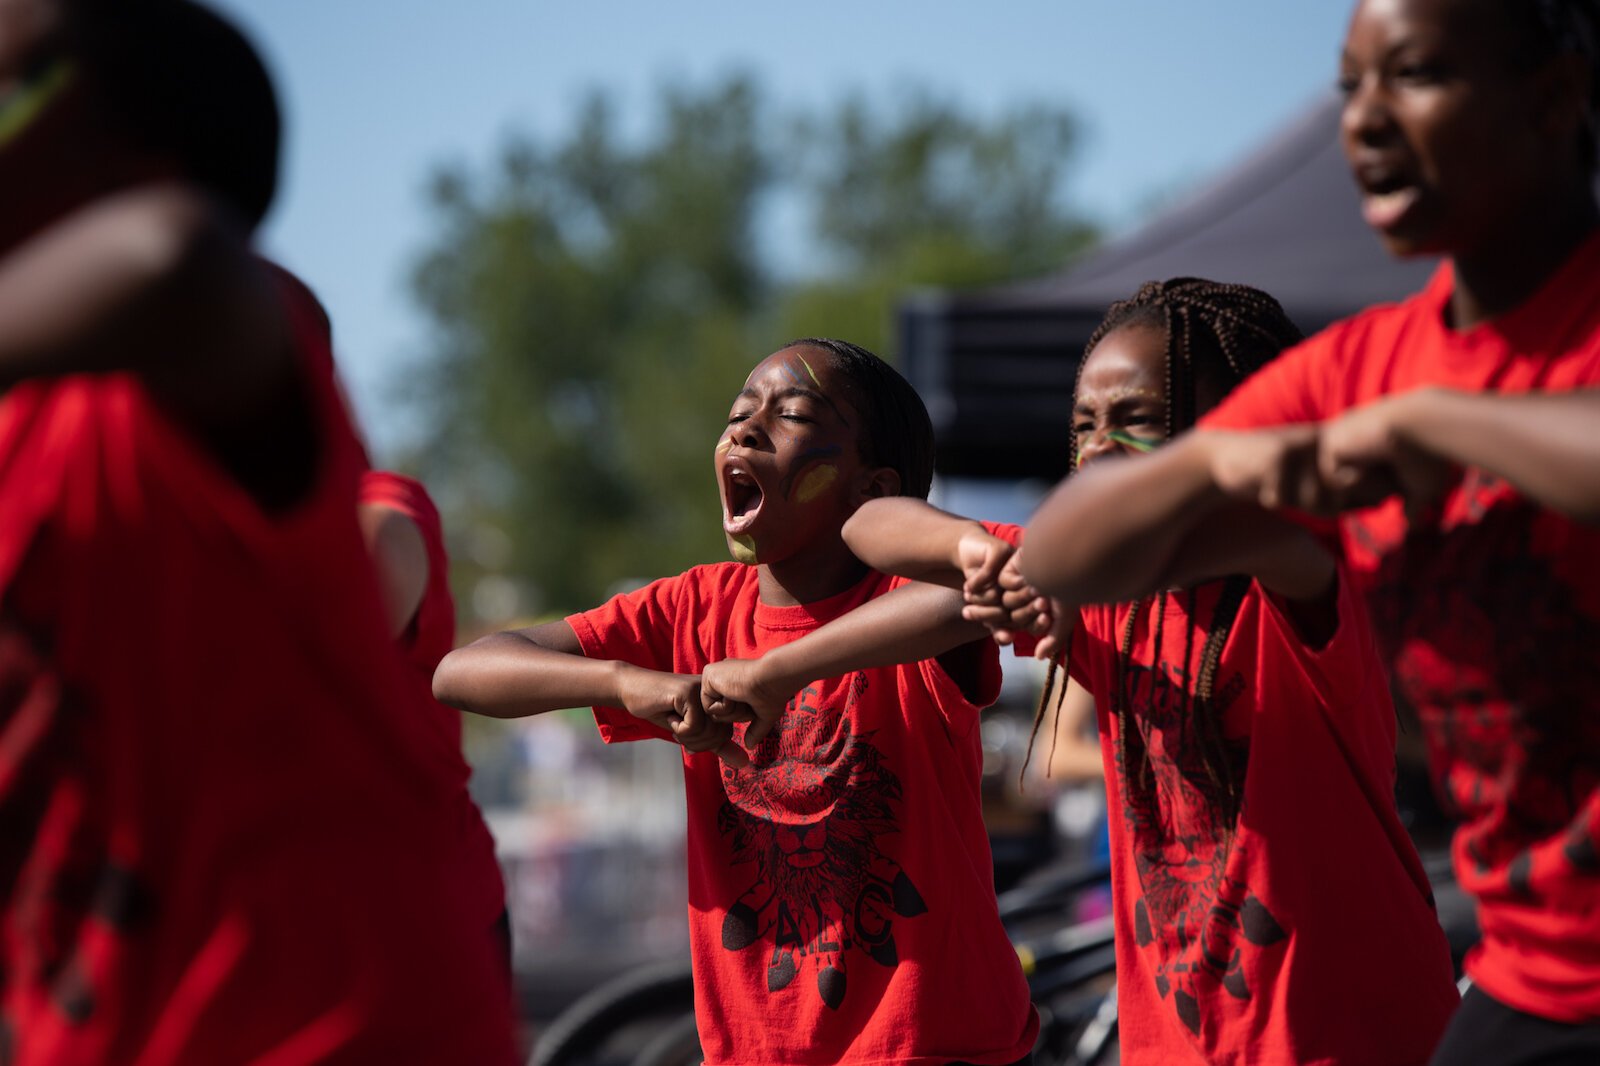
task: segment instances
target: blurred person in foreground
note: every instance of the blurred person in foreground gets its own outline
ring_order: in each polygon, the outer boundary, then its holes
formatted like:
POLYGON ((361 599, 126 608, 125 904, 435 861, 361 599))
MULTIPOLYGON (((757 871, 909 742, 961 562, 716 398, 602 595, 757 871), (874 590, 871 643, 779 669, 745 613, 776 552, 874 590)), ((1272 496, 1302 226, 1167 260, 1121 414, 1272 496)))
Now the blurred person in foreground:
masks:
POLYGON ((279 122, 270 84, 247 43, 217 18, 191 3, 0 0, 0 865, 0 1039, 13 1063, 515 1062, 508 1006, 497 953, 444 863, 451 808, 421 721, 393 715, 404 685, 355 516, 360 453, 334 387, 327 354, 310 310, 251 255, 246 238, 272 202, 279 122))

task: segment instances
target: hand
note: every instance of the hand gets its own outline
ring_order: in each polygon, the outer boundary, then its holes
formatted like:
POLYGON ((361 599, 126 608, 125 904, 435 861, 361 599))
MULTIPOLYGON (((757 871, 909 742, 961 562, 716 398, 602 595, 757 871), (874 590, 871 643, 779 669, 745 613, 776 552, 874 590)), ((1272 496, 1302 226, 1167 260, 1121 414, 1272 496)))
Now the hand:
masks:
POLYGON ((963 591, 969 597, 985 595, 994 589, 1004 568, 1014 556, 1016 549, 1012 544, 985 531, 972 531, 963 533, 957 545, 957 558, 964 577, 963 591))
POLYGON ((743 721, 748 723, 743 740, 746 748, 752 749, 763 740, 780 721, 796 688, 771 676, 765 659, 740 659, 734 658, 707 665, 702 676, 702 691, 708 712, 716 720, 730 724, 743 721))
POLYGON ((1041 635, 1049 633, 1053 624, 1051 601, 1036 591, 1022 575, 1017 564, 1017 556, 1013 553, 1008 556, 994 583, 989 588, 966 592, 967 605, 962 613, 966 620, 982 624, 989 628, 995 640, 1002 645, 1013 643, 1019 633, 1041 635))
POLYGON ((622 676, 619 693, 623 707, 631 714, 668 730, 683 747, 691 752, 712 751, 727 765, 738 768, 748 765, 748 758, 738 744, 733 741, 731 724, 713 720, 702 707, 702 680, 695 675, 677 674, 641 669, 629 669, 622 676))
POLYGON ((1329 515, 1340 511, 1340 495, 1324 482, 1318 463, 1320 427, 1311 423, 1242 432, 1202 430, 1209 449, 1211 475, 1218 488, 1228 496, 1272 510, 1288 507, 1314 514, 1329 515))
POLYGON ((1405 496, 1407 516, 1413 520, 1440 501, 1457 478, 1454 465, 1416 446, 1405 433, 1417 405, 1428 403, 1431 389, 1388 397, 1352 410, 1323 425, 1319 438, 1318 463, 1320 478, 1350 507, 1371 506, 1397 490, 1405 496))

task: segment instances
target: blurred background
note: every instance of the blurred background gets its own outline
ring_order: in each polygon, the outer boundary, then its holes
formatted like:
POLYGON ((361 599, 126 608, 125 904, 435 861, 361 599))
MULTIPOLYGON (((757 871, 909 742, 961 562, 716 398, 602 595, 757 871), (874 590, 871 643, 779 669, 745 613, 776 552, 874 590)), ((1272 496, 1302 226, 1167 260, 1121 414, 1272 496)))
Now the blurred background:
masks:
MULTIPOLYGON (((284 191, 264 233, 265 250, 316 288, 331 312, 342 371, 378 463, 420 475, 440 502, 449 530, 461 639, 590 607, 622 588, 724 556, 709 451, 748 367, 792 336, 839 335, 902 361, 897 310, 935 290, 961 291, 1050 275, 1189 199, 1325 96, 1334 79, 1348 0, 1052 0, 1000 4, 813 1, 804 5, 640 2, 213 0, 244 25, 274 68, 289 120, 284 191)), ((467 722, 475 790, 501 845, 525 998, 548 1009, 599 977, 635 961, 685 950, 681 781, 675 749, 660 743, 603 750, 585 710, 520 722, 467 722)), ((985 732, 1002 880, 1044 850, 1090 848, 1099 786, 1014 785, 1040 676, 1019 663, 985 732)), ((937 499, 983 517, 1022 522, 1046 485, 996 466, 939 482, 937 499)))

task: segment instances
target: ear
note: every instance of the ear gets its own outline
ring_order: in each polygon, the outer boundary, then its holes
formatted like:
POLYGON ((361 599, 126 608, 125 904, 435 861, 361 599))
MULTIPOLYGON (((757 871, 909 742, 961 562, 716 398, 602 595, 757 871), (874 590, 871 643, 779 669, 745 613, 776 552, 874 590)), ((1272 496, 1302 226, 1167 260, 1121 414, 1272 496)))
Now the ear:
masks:
POLYGON ((891 467, 873 467, 860 470, 857 477, 854 505, 858 507, 869 500, 884 497, 899 496, 901 488, 901 481, 899 473, 891 467))
POLYGON ((1537 128, 1551 139, 1552 143, 1572 144, 1589 121, 1589 103, 1593 73, 1581 55, 1564 53, 1549 60, 1536 74, 1537 128))

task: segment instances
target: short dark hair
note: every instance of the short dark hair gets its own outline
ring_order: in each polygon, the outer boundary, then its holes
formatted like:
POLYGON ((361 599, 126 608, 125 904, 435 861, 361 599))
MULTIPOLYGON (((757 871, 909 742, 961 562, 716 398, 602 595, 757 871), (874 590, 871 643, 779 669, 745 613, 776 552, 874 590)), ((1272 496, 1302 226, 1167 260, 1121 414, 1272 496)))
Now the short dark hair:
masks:
POLYGON ((187 178, 225 202, 253 230, 265 218, 277 190, 282 119, 271 79, 256 51, 237 28, 211 10, 187 0, 67 0, 72 19, 72 43, 97 88, 101 103, 138 144, 175 161, 187 178))
POLYGON ((1511 23, 1516 58, 1522 67, 1535 68, 1561 55, 1577 55, 1589 71, 1590 80, 1586 121, 1579 144, 1580 161, 1586 172, 1592 174, 1600 162, 1600 0, 1494 0, 1511 23))
POLYGON ((827 353, 832 366, 843 374, 852 387, 851 400, 863 422, 860 439, 864 460, 875 466, 888 466, 896 471, 900 479, 900 495, 926 499, 931 488, 935 450, 932 423, 922 399, 906 379, 887 362, 861 346, 831 338, 801 338, 783 347, 811 347, 827 353))

